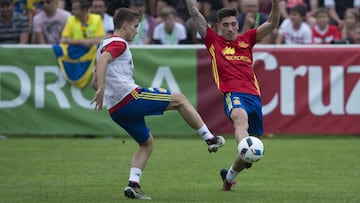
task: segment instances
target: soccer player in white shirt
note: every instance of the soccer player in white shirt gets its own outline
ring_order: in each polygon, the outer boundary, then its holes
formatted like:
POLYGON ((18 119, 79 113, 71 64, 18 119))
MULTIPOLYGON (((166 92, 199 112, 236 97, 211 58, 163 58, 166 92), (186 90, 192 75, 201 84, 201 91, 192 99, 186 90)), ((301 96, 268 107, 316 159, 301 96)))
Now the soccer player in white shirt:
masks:
POLYGON ((225 141, 222 136, 216 136, 210 132, 200 116, 184 95, 180 93, 173 93, 166 89, 160 88, 143 88, 137 85, 133 78, 133 72, 134 68, 132 56, 128 44, 136 36, 140 18, 138 13, 127 8, 119 8, 114 15, 114 23, 115 29, 114 34, 104 40, 102 44, 98 49, 96 69, 92 83, 96 91, 94 98, 91 103, 95 103, 95 110, 101 110, 103 106, 104 96, 107 109, 112 119, 120 126, 125 129, 138 144, 139 148, 133 156, 128 185, 124 188, 124 196, 137 199, 152 199, 146 196, 140 187, 140 178, 153 149, 153 138, 149 129, 146 125, 144 117, 150 115, 159 115, 168 110, 177 110, 183 118, 207 143, 209 152, 216 152, 218 148, 224 145, 225 141))

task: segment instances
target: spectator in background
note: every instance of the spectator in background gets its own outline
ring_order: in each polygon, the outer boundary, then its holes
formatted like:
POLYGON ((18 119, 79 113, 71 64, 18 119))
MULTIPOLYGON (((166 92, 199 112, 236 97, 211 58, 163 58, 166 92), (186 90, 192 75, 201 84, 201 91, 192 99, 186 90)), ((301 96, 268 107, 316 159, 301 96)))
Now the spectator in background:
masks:
POLYGON ((71 16, 71 13, 65 10, 58 7, 58 0, 43 0, 39 2, 43 10, 39 13, 34 16, 33 23, 33 30, 31 43, 36 44, 56 44, 60 43, 62 30, 63 30, 69 16, 71 16))
POLYGON ((157 4, 158 0, 147 0, 147 6, 149 15, 153 16, 155 19, 157 16, 157 4))
POLYGON ((29 29, 31 29, 33 24, 33 16, 39 12, 40 11, 39 8, 36 7, 37 3, 40 0, 12 0, 14 7, 14 12, 22 15, 27 16, 28 19, 29 29))
POLYGON ((71 11, 71 0, 59 0, 58 5, 58 7, 68 11, 71 11))
POLYGON ((62 37, 61 42, 62 43, 73 45, 82 45, 86 47, 90 47, 94 45, 98 45, 102 39, 105 34, 104 31, 101 17, 97 14, 90 14, 89 11, 90 7, 90 3, 86 0, 73 0, 72 5, 72 13, 73 15, 69 17, 62 33, 62 37))
POLYGON ((221 34, 219 29, 218 26, 218 22, 217 11, 213 10, 210 14, 210 15, 207 22, 208 22, 210 28, 213 29, 216 33, 221 34))
POLYGON ((102 17, 103 25, 104 30, 105 34, 109 34, 113 33, 114 30, 113 17, 107 13, 107 5, 105 0, 92 0, 91 7, 91 12, 99 15, 102 17))
POLYGON ((92 14, 89 12, 90 8, 90 3, 86 0, 72 0, 72 11, 73 15, 69 17, 62 33, 62 38, 60 44, 53 45, 53 49, 63 76, 70 84, 80 89, 86 86, 91 78, 92 73, 95 62, 97 48, 105 34, 104 31, 101 16, 97 14, 92 14))
MULTIPOLYGON (((257 28, 260 25, 267 21, 268 16, 264 14, 259 12, 259 1, 257 0, 241 0, 240 7, 242 12, 237 16, 237 19, 239 23, 239 28, 238 32, 241 34, 253 28, 257 28)), ((271 43, 272 35, 271 34, 263 38, 260 43, 271 43)))
POLYGON ((130 3, 129 8, 139 13, 139 15, 141 18, 138 26, 137 29, 138 30, 136 35, 132 42, 129 44, 150 44, 151 42, 154 31, 154 29, 156 25, 156 19, 152 16, 148 14, 147 9, 146 0, 130 0, 130 3))
POLYGON ((257 1, 259 2, 259 12, 263 13, 267 15, 270 13, 272 5, 272 0, 261 0, 257 1))
POLYGON ((163 22, 159 24, 155 27, 153 36, 152 40, 153 44, 158 44, 171 45, 182 44, 186 43, 187 35, 185 26, 175 20, 176 16, 176 12, 174 8, 170 6, 167 6, 162 8, 160 15, 163 22))
POLYGON ((108 13, 112 16, 114 16, 115 12, 118 8, 124 7, 128 8, 129 6, 129 0, 109 0, 108 3, 108 13))
POLYGON ((356 29, 354 41, 355 44, 360 44, 360 23, 357 23, 356 25, 356 29))
POLYGON ((312 32, 310 26, 305 22, 304 22, 306 15, 306 7, 305 7, 301 5, 297 5, 290 10, 290 13, 289 18, 286 19, 281 23, 276 40, 276 44, 311 44, 312 42, 312 32))
POLYGON ((228 7, 237 9, 239 8, 239 4, 238 0, 222 0, 223 7, 228 7))
POLYGON ((175 20, 180 23, 184 25, 184 24, 189 18, 189 14, 188 14, 185 2, 180 0, 158 0, 157 3, 157 9, 158 15, 156 16, 159 17, 160 16, 160 20, 159 18, 156 20, 160 23, 162 19, 161 14, 162 9, 165 7, 173 7, 176 11, 176 13, 175 20))
POLYGON ((328 44, 333 43, 341 39, 341 34, 337 26, 330 24, 330 16, 327 9, 323 8, 319 8, 317 12, 315 14, 316 23, 314 27, 312 27, 312 40, 313 44, 328 44))
POLYGON ((349 8, 354 8, 359 9, 360 7, 360 0, 324 0, 324 6, 329 9, 329 13, 331 17, 340 28, 341 28, 345 25, 344 24, 343 20, 345 15, 345 11, 349 8))
POLYGON ((316 10, 314 10, 315 6, 320 5, 322 0, 281 0, 280 3, 280 9, 282 17, 282 21, 283 20, 289 17, 290 10, 297 5, 301 5, 305 7, 307 11, 305 20, 309 25, 311 27, 315 25, 315 19, 313 16, 316 10))
POLYGON ((308 15, 314 16, 317 11, 319 8, 323 8, 324 6, 324 0, 309 0, 310 12, 308 12, 308 15))
POLYGON ((291 9, 296 6, 299 5, 307 6, 307 5, 304 0, 281 0, 279 5, 280 7, 280 11, 282 19, 285 19, 289 18, 289 14, 291 9))
POLYGON ((344 16, 344 25, 341 31, 342 36, 343 40, 347 40, 351 43, 354 41, 355 37, 356 29, 357 25, 359 22, 359 10, 354 8, 348 8, 345 13, 344 16))
POLYGON ((29 22, 28 17, 21 14, 17 13, 14 12, 14 5, 12 1, 10 0, 0 0, 0 44, 25 44, 29 43, 29 22))

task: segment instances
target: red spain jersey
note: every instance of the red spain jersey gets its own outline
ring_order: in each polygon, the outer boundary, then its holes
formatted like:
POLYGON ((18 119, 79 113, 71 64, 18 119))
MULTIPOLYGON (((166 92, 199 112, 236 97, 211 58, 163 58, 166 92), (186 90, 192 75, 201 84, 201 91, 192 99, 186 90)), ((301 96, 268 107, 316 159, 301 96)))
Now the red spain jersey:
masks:
POLYGON ((212 60, 212 69, 215 82, 220 91, 224 93, 229 92, 237 92, 255 95, 260 95, 260 89, 252 65, 253 64, 252 49, 256 42, 256 29, 252 29, 237 37, 235 41, 228 41, 208 27, 206 36, 204 39, 205 44, 212 60))

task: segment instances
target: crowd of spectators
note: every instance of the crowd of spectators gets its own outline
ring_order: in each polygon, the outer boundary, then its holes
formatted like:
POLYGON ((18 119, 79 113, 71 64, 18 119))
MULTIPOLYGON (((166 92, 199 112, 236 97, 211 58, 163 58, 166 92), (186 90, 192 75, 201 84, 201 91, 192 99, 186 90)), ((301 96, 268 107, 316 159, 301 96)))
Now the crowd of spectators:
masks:
MULTIPOLYGON (((111 34, 114 28, 112 18, 117 8, 128 7, 138 11, 142 17, 139 23, 138 32, 132 44, 198 44, 202 43, 201 39, 189 17, 185 2, 180 0, 60 0, 0 0, 0 44, 56 44, 61 42, 82 43, 89 43, 98 42, 99 38, 111 34), (92 33, 89 27, 97 19, 98 15, 102 22, 103 32, 92 33), (83 35, 72 40, 69 35, 78 23, 83 35), (96 40, 82 40, 94 34, 96 40), (74 2, 78 2, 82 7, 74 7, 74 2), (81 16, 93 19, 80 19, 81 16), (90 15, 85 15, 86 11, 90 15)), ((341 44, 360 43, 360 0, 282 0, 280 4, 281 16, 281 22, 278 29, 259 43, 268 44, 341 44)), ((266 21, 272 4, 272 0, 198 0, 199 9, 207 20, 212 28, 216 30, 216 11, 223 7, 232 7, 238 9, 239 33, 243 33, 250 29, 254 28, 266 21)))

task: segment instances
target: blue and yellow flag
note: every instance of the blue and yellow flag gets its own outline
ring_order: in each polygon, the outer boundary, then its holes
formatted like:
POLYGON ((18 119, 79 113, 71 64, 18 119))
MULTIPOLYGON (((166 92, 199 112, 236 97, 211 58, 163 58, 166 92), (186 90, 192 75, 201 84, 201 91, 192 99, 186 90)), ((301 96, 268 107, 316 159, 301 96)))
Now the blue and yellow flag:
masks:
POLYGON ((57 44, 53 45, 53 49, 56 56, 58 64, 65 79, 71 84, 75 86, 80 89, 86 86, 90 79, 92 74, 95 63, 97 47, 97 45, 94 45, 90 48, 83 46, 79 45, 57 44))

